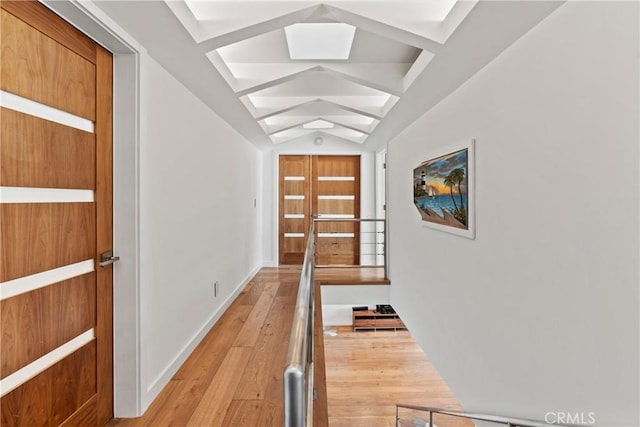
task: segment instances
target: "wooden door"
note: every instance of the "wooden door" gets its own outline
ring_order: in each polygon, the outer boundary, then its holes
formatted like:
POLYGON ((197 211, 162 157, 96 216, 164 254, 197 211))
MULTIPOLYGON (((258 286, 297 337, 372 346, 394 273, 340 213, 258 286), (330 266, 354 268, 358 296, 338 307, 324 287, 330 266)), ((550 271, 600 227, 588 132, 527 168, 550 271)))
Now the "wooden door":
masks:
MULTIPOLYGON (((360 156, 333 156, 281 155, 279 163, 279 258, 280 264, 299 264, 303 262, 306 243, 311 218, 314 213, 325 219, 350 219, 359 218, 360 208, 360 156)), ((360 260, 359 253, 359 224, 352 222, 337 222, 333 223, 321 223, 317 225, 316 263, 320 265, 358 265, 360 260)))
MULTIPOLYGON (((313 196, 312 211, 322 219, 347 220, 360 217, 360 156, 313 156, 313 196)), ((356 222, 343 221, 321 222, 317 223, 316 260, 316 265, 360 265, 360 224, 356 222)))
POLYGON ((112 266, 99 267, 99 254, 112 249, 112 56, 39 3, 30 1, 2 1, 0 35, 0 252, 0 418, 2 426, 104 425, 113 416, 112 333, 112 266))
POLYGON ((304 255, 311 217, 311 157, 304 155, 280 155, 279 169, 279 264, 303 264, 304 255))

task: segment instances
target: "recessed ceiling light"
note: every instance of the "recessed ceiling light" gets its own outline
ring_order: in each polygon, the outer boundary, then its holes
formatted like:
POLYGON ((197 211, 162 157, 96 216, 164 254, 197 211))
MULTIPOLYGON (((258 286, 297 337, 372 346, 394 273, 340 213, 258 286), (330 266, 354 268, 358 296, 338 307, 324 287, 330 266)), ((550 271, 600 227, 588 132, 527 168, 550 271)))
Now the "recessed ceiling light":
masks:
POLYGON ((291 60, 345 60, 349 58, 356 27, 342 23, 300 23, 285 27, 285 33, 289 50, 291 60))
POLYGON ((334 128, 334 124, 330 122, 323 120, 316 120, 311 122, 303 124, 303 128, 306 129, 330 129, 334 128))

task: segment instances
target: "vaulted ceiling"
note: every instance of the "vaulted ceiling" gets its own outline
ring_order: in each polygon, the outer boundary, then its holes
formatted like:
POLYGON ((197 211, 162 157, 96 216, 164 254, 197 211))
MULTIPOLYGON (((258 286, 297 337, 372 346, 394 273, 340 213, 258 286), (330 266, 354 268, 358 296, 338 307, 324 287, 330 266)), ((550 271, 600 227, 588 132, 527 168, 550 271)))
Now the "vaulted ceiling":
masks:
POLYGON ((395 0, 355 0, 320 2, 301 0, 226 0, 110 1, 96 3, 145 46, 153 57, 242 134, 260 148, 302 139, 330 137, 375 148, 382 145, 478 71, 518 38, 560 5, 560 1, 395 0))

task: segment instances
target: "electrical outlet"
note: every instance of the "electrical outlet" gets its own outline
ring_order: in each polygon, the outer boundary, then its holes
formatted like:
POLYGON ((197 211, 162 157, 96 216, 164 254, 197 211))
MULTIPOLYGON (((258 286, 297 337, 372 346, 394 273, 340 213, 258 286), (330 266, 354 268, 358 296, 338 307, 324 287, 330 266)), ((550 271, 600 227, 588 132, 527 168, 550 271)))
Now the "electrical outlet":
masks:
POLYGON ((216 298, 218 294, 219 288, 219 282, 217 281, 215 281, 213 287, 213 294, 214 298, 216 298))

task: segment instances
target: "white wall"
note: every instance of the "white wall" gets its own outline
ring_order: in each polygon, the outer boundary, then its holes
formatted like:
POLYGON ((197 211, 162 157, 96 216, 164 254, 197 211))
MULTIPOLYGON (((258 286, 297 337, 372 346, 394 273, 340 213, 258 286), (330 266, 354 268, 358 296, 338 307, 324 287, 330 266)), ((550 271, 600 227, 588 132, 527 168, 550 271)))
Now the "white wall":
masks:
POLYGON ((259 152, 146 54, 141 60, 140 224, 140 266, 142 410, 148 406, 229 303, 260 266, 260 249, 257 210, 254 206, 258 185, 259 152), (220 284, 218 296, 214 299, 213 284, 217 280, 220 284))
POLYGON ((323 136, 323 144, 319 146, 313 143, 314 135, 293 142, 277 145, 271 150, 262 152, 261 173, 261 197, 259 203, 262 214, 262 258, 265 266, 277 266, 278 260, 278 156, 286 154, 309 155, 361 155, 361 164, 360 176, 361 182, 361 203, 360 214, 361 218, 375 218, 375 212, 375 167, 375 153, 357 144, 343 141, 328 135, 323 136))
POLYGON ((599 426, 638 426, 639 336, 639 131, 638 2, 568 2, 391 142, 389 146, 389 210, 391 241, 391 302, 467 410, 497 412, 542 420, 548 411, 583 412, 587 422, 592 411, 599 426), (476 136, 476 240, 471 240, 423 227, 412 201, 412 171, 433 149, 476 136))
POLYGON ((349 326, 353 324, 352 311, 352 307, 357 306, 367 306, 371 309, 375 309, 376 305, 385 304, 389 304, 390 285, 375 285, 331 285, 321 286, 322 315, 323 325, 328 326, 349 326))

